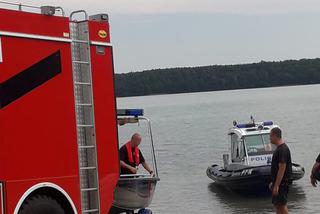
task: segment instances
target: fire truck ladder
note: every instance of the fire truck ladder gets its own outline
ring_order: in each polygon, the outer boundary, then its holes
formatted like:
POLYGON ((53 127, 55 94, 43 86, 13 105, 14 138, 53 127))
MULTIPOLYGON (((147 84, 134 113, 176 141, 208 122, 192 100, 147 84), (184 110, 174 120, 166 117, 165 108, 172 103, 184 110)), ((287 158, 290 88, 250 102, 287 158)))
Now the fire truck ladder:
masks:
POLYGON ((95 132, 94 103, 93 94, 91 65, 90 44, 89 31, 88 16, 86 12, 82 10, 71 13, 70 18, 70 34, 72 41, 72 52, 73 74, 75 105, 76 114, 77 136, 79 163, 80 181, 82 213, 100 213, 99 181, 97 157, 96 139, 95 132), (75 20, 74 16, 84 15, 86 19, 79 21, 75 20))

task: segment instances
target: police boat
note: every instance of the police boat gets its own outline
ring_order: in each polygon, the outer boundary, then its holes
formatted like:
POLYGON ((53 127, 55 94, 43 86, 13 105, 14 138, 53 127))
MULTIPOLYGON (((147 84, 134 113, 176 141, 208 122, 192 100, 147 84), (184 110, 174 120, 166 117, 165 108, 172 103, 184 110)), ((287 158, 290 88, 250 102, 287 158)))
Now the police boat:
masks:
MULTIPOLYGON (((273 124, 271 121, 265 122, 255 122, 253 118, 251 118, 251 122, 244 124, 237 124, 236 120, 233 123, 234 127, 230 128, 228 134, 231 139, 231 154, 223 154, 223 167, 215 164, 207 168, 207 176, 218 184, 232 190, 245 190, 249 192, 254 192, 261 189, 268 189, 268 186, 271 181, 271 165, 273 153, 276 147, 270 143, 269 137, 271 129, 278 126, 273 124)), ((293 163, 292 168, 292 175, 290 183, 293 181, 301 179, 304 175, 305 171, 303 167, 297 164, 293 163)))
POLYGON ((146 172, 140 172, 139 168, 137 174, 121 174, 114 193, 114 197, 113 206, 110 213, 124 213, 133 214, 136 210, 138 214, 149 214, 153 212, 147 208, 151 205, 157 182, 161 181, 158 175, 158 171, 153 140, 152 132, 150 120, 143 116, 144 112, 143 109, 118 109, 117 113, 119 129, 119 138, 120 142, 126 140, 130 135, 138 130, 143 133, 143 152, 146 159, 153 168, 154 174, 152 175, 146 172), (150 155, 148 156, 145 154, 146 150, 150 150, 150 155), (149 145, 145 145, 147 141, 149 145))

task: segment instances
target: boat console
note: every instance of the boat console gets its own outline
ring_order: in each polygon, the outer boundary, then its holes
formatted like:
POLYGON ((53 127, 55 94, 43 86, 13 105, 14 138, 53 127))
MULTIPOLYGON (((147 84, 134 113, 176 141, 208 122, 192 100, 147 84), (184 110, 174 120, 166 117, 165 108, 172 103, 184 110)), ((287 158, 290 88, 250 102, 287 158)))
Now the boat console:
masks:
MULTIPOLYGON (((218 184, 220 184, 230 189, 245 191, 255 191, 262 188, 268 190, 268 186, 271 181, 271 165, 273 153, 276 148, 270 141, 270 133, 273 127, 279 127, 270 121, 262 122, 256 122, 251 116, 251 120, 249 123, 239 124, 235 121, 233 123, 233 127, 230 128, 228 134, 230 137, 230 147, 231 151, 230 154, 223 154, 223 166, 216 164, 209 166, 207 170, 207 176, 218 184)), ((291 181, 299 180, 304 176, 305 172, 304 168, 297 164, 293 163, 292 168, 292 174, 291 181)))

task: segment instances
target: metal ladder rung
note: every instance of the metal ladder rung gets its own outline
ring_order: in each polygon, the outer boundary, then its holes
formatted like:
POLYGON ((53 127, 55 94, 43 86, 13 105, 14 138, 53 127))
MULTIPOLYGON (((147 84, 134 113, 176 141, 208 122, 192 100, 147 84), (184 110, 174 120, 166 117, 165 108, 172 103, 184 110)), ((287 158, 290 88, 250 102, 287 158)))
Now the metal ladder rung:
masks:
POLYGON ((75 105, 80 106, 87 106, 91 107, 93 105, 90 103, 78 103, 75 105))
POLYGON ((86 61, 82 61, 74 60, 73 63, 80 64, 88 64, 89 66, 90 62, 86 61))
POLYGON ((75 85, 85 85, 89 86, 92 84, 89 82, 74 82, 75 85))
POLYGON ((88 213, 95 212, 99 212, 99 209, 91 209, 89 210, 83 210, 82 213, 88 213))
POLYGON ((91 167, 80 167, 80 170, 95 170, 97 168, 93 166, 91 167))
POLYGON ((79 40, 75 39, 71 41, 74 43, 79 43, 88 44, 90 43, 86 40, 79 40))
POLYGON ((100 194, 97 151, 96 138, 95 133, 92 136, 87 138, 86 135, 89 130, 95 132, 95 114, 94 112, 93 87, 91 59, 91 48, 92 42, 90 41, 89 30, 89 25, 88 20, 84 22, 75 22, 70 24, 71 46, 74 92, 76 116, 77 138, 78 147, 79 165, 78 169, 80 173, 80 185, 82 208, 82 214, 89 213, 100 213, 100 194), (93 197, 94 200, 89 199, 93 197))
POLYGON ((95 127, 93 125, 79 124, 78 123, 77 127, 82 128, 91 127, 95 127))
POLYGON ((91 146, 78 146, 80 150, 81 149, 93 149, 96 147, 93 145, 89 145, 91 146))
POLYGON ((85 188, 80 190, 83 192, 96 191, 99 189, 97 188, 85 188))

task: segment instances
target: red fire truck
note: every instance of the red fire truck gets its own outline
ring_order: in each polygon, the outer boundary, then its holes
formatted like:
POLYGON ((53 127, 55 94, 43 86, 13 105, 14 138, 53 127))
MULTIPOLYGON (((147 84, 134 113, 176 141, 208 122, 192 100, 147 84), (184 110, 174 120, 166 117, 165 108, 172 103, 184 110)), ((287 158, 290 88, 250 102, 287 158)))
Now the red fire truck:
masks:
POLYGON ((46 6, 38 8, 19 5, 18 10, 6 9, 0 9, 0 161, 0 214, 34 214, 91 213, 108 213, 113 201, 113 192, 119 177, 119 168, 116 111, 112 48, 110 41, 108 18, 107 14, 100 14, 88 17, 85 11, 74 11, 69 18, 65 17, 60 7, 54 7, 46 6), (39 8, 39 13, 33 12, 39 8))

